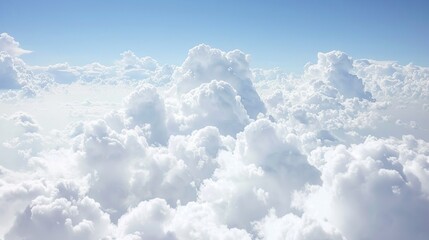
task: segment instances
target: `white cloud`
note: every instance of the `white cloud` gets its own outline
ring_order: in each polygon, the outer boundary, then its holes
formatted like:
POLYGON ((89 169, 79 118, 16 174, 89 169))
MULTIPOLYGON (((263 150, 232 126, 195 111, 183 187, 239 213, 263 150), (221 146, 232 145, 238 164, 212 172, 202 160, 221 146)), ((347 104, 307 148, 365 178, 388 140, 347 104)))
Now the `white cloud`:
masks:
POLYGON ((15 124, 23 128, 25 132, 35 132, 39 131, 40 128, 36 121, 29 115, 28 114, 21 112, 19 112, 10 117, 12 118, 11 119, 15 121, 15 124))
POLYGON ((306 66, 305 73, 309 78, 313 79, 315 88, 322 88, 327 87, 329 88, 323 91, 329 96, 331 96, 337 92, 347 98, 356 97, 362 99, 371 99, 372 97, 371 93, 365 91, 362 80, 355 75, 351 74, 353 63, 352 59, 342 52, 336 51, 325 53, 318 53, 318 60, 317 64, 310 65, 306 66), (333 87, 335 89, 330 89, 329 87, 333 87))
POLYGON ((16 89, 21 87, 21 86, 18 80, 18 73, 14 65, 14 61, 12 57, 9 55, 2 52, 0 52, 0 74, 1 78, 0 83, 0 89, 16 89))
POLYGON ((177 68, 173 75, 173 77, 177 83, 177 90, 179 94, 186 93, 204 83, 207 83, 213 80, 226 81, 235 89, 240 97, 243 105, 251 118, 255 119, 258 113, 265 113, 265 107, 254 87, 251 81, 252 75, 249 66, 249 56, 237 50, 226 52, 201 44, 189 50, 187 58, 181 66, 177 68))
POLYGON ((156 198, 149 201, 142 202, 135 208, 131 209, 119 219, 118 226, 118 230, 119 238, 124 239, 214 239, 223 239, 228 240, 238 239, 243 240, 251 239, 249 234, 242 230, 227 227, 218 222, 214 213, 207 205, 203 204, 190 203, 186 205, 177 207, 177 209, 171 208, 164 200, 156 198))
POLYGON ((45 195, 49 192, 48 187, 41 179, 35 180, 28 174, 22 174, 12 171, 0 166, 0 210, 2 213, 0 217, 0 235, 3 237, 5 233, 9 231, 13 224, 17 216, 34 198, 45 195))
POLYGON ((281 217, 277 217, 273 209, 263 220, 255 223, 255 228, 258 232, 258 236, 262 239, 274 239, 297 240, 319 240, 323 239, 330 240, 341 240, 345 239, 339 232, 339 231, 326 222, 319 222, 316 220, 309 218, 304 215, 302 217, 292 214, 288 214, 281 217))
POLYGON ((248 114, 241 102, 241 98, 230 84, 226 83, 226 82, 213 80, 209 83, 202 83, 199 87, 192 90, 188 93, 182 96, 182 110, 184 118, 184 126, 181 127, 185 130, 192 129, 192 130, 201 128, 205 126, 216 126, 222 134, 227 134, 232 136, 241 131, 250 121, 248 114))
POLYGON ((144 157, 147 144, 145 138, 139 136, 134 132, 115 133, 104 121, 100 120, 84 125, 83 133, 75 138, 75 143, 74 147, 77 154, 77 160, 83 175, 89 174, 90 178, 90 188, 88 194, 102 205, 103 208, 110 212, 113 220, 117 220, 127 209, 127 202, 130 192, 129 176, 134 163, 135 157, 137 155, 144 157))
POLYGON ((226 148, 225 143, 228 139, 223 138, 217 128, 209 126, 193 132, 192 134, 187 136, 179 135, 170 137, 168 148, 170 153, 180 159, 183 159, 186 165, 190 175, 193 179, 195 185, 199 186, 204 179, 211 178, 214 172, 219 165, 217 159, 220 150, 226 148))
POLYGON ((234 152, 224 152, 220 154, 221 167, 217 169, 213 178, 205 180, 198 195, 200 201, 211 203, 218 215, 230 226, 251 229, 251 223, 260 219, 266 215, 271 207, 283 214, 290 211, 290 203, 293 191, 303 188, 305 184, 319 182, 319 173, 315 168, 307 163, 306 157, 294 146, 296 136, 292 135, 288 136, 279 129, 276 125, 263 118, 248 125, 242 133, 238 134, 234 152), (281 138, 283 134, 288 137, 281 138))
POLYGON ((233 228, 229 228, 219 220, 213 210, 207 205, 192 202, 184 206, 179 206, 173 219, 172 220, 171 227, 174 231, 178 239, 213 239, 231 240, 235 239, 246 240, 251 239, 251 235, 242 229, 233 228))
POLYGON ((175 67, 171 65, 162 65, 154 59, 150 57, 139 57, 129 50, 120 54, 120 59, 112 65, 103 65, 97 62, 92 63, 82 66, 74 66, 67 63, 60 63, 47 66, 29 66, 29 69, 36 74, 45 74, 51 77, 55 82, 63 84, 69 84, 74 82, 112 84, 115 85, 120 84, 125 82, 130 85, 136 85, 140 80, 157 86, 161 86, 166 84, 171 81, 171 76, 173 73, 175 67))
POLYGON ((5 52, 14 57, 17 57, 23 54, 29 53, 32 51, 25 50, 21 48, 20 48, 19 44, 20 45, 13 37, 6 33, 1 33, 0 36, 0 52, 5 52))
MULTIPOLYGON (((302 76, 287 74, 278 69, 250 69, 249 56, 238 50, 226 52, 200 44, 190 50, 186 59, 179 67, 164 65, 149 57, 140 57, 129 51, 123 53, 118 61, 109 66, 94 63, 83 66, 72 66, 66 63, 47 66, 30 66, 10 52, 1 52, 0 75, 2 82, 0 128, 0 238, 9 239, 306 239, 424 239, 429 234, 425 224, 429 221, 429 170, 428 68, 411 65, 402 66, 396 63, 354 59, 339 51, 318 54, 318 62, 306 65, 302 76)), ((1 35, 19 50, 19 45, 7 35, 1 35)))
POLYGON ((166 127, 166 117, 164 101, 158 93, 155 87, 148 85, 139 86, 138 89, 130 94, 125 100, 126 110, 125 108, 126 117, 130 117, 130 123, 134 125, 138 125, 144 128, 148 126, 149 133, 147 137, 151 143, 159 144, 163 144, 165 145, 168 139, 168 135, 166 127))
POLYGON ((34 74, 28 67, 20 58, 12 56, 8 52, 0 51, 0 102, 15 102, 18 100, 25 98, 31 98, 37 96, 43 90, 47 90, 52 86, 52 81, 49 77, 44 74, 34 74))
POLYGON ((10 169, 16 170, 19 169, 25 169, 30 158, 36 155, 47 147, 46 142, 46 137, 40 134, 39 131, 40 127, 33 117, 23 112, 18 112, 3 118, 0 123, 0 127, 4 128, 2 137, 0 138, 1 142, 0 148, 1 150, 0 155, 3 159, 1 165, 10 169))
POLYGON ((426 170, 429 165, 428 143, 421 140, 417 140, 411 136, 404 136, 403 139, 377 139, 369 136, 364 143, 347 147, 343 145, 315 150, 312 154, 312 161, 321 170, 323 183, 320 187, 309 187, 304 195, 299 196, 296 205, 303 208, 306 212, 312 214, 315 218, 326 219, 340 230, 343 235, 348 239, 376 238, 401 239, 412 237, 414 239, 425 239, 428 233, 425 224, 428 220, 429 213, 428 182, 429 175, 426 170))
POLYGON ((5 239, 96 239, 100 239, 106 236, 109 232, 111 227, 110 222, 109 215, 100 210, 100 205, 91 198, 79 196, 79 188, 69 183, 58 184, 56 193, 52 196, 47 197, 41 196, 35 198, 27 208, 21 213, 17 217, 13 226, 5 236, 5 239))
POLYGON ((118 222, 118 233, 120 238, 123 238, 130 234, 137 239, 176 239, 173 233, 169 231, 168 226, 175 209, 171 209, 163 199, 156 198, 147 202, 141 202, 136 208, 132 209, 121 217, 118 222))

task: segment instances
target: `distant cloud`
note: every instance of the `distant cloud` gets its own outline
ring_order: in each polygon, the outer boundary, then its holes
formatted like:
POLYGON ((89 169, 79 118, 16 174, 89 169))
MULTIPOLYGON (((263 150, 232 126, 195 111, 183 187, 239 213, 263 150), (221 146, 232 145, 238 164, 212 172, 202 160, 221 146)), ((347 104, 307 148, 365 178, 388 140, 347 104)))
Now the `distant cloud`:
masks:
POLYGON ((31 53, 31 51, 20 48, 20 46, 19 42, 15 41, 15 39, 7 33, 1 33, 0 36, 0 52, 5 52, 14 57, 18 57, 23 54, 30 53, 31 53))

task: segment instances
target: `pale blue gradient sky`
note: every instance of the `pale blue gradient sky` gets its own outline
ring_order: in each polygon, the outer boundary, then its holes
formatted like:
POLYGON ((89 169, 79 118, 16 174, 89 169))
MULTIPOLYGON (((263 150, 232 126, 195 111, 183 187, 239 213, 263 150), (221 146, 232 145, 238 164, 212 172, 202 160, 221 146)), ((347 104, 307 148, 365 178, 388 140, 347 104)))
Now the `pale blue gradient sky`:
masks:
POLYGON ((139 56, 151 56, 162 63, 180 64, 186 56, 188 49, 200 43, 205 43, 224 50, 240 49, 252 55, 252 67, 279 67, 287 71, 301 72, 305 62, 316 60, 316 53, 320 51, 341 50, 356 58, 369 58, 381 60, 396 60, 403 64, 411 62, 420 65, 429 66, 429 1, 405 0, 378 1, 374 0, 355 1, 335 0, 273 1, 216 0, 190 1, 168 0, 128 1, 93 1, 77 0, 69 1, 47 0, 34 1, 14 0, 0 0, 0 32, 7 32, 21 43, 22 47, 34 52, 22 57, 27 63, 41 65, 63 62, 80 65, 96 61, 107 64, 114 62, 124 50, 132 50, 139 56))

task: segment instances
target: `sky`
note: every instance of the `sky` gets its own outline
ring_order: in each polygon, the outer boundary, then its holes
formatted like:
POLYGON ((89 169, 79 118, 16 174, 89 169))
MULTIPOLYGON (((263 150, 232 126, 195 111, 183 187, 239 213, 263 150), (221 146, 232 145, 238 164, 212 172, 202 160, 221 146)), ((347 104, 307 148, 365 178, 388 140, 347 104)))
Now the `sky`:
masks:
POLYGON ((239 240, 380 240, 427 240, 429 235, 429 82, 427 3, 416 1, 101 1, 0 1, 0 240, 198 240, 202 239, 239 240))
POLYGON ((165 64, 178 64, 183 61, 183 57, 192 46, 202 43, 226 50, 240 49, 253 57, 252 66, 268 68, 278 67, 289 72, 302 72, 304 63, 316 60, 314 56, 320 51, 340 50, 358 58, 369 58, 381 60, 393 60, 405 64, 412 62, 419 65, 428 65, 429 43, 429 2, 420 0, 406 1, 397 0, 387 1, 347 1, 337 0, 315 1, 310 0, 302 1, 245 1, 241 0, 233 1, 220 0, 216 1, 179 1, 175 0, 147 1, 64 1, 44 0, 40 1, 4 0, 0 2, 0 30, 9 33, 20 41, 22 47, 33 50, 33 54, 22 57, 28 62, 35 65, 44 65, 62 62, 78 65, 87 64, 96 61, 103 63, 113 63, 121 52, 130 50, 141 56, 150 56, 165 64))

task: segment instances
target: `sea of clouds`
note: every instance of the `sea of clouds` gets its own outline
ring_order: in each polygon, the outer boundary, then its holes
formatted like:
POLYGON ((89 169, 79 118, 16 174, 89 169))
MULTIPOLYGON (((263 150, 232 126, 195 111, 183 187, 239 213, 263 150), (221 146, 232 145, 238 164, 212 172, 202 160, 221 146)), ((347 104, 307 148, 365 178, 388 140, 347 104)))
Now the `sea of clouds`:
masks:
POLYGON ((64 63, 47 66, 27 65, 19 56, 27 53, 12 36, 2 32, 0 39, 0 240, 96 239, 276 239, 299 240, 344 239, 353 240, 376 239, 429 239, 429 68, 386 61, 355 59, 340 51, 317 53, 317 62, 305 64, 302 75, 288 74, 278 69, 254 69, 249 65, 250 56, 238 50, 227 52, 202 44, 191 48, 181 66, 164 65, 149 57, 139 57, 130 51, 125 51, 113 65, 107 66, 97 63, 77 67, 64 63))

